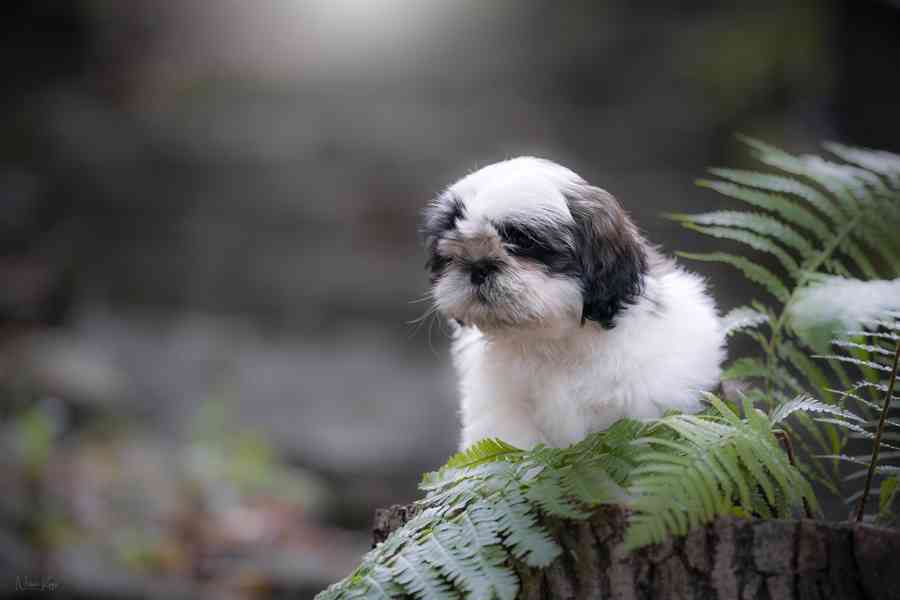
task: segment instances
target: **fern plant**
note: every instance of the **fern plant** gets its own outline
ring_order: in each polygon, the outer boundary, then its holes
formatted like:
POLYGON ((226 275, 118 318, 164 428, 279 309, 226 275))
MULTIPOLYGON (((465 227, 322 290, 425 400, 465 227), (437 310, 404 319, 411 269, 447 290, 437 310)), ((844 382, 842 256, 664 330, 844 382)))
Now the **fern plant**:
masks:
MULTIPOLYGON (((680 253, 686 258, 729 264, 763 288, 769 297, 734 309, 724 318, 729 335, 739 332, 750 336, 761 350, 760 356, 740 357, 726 369, 722 380, 757 378, 765 385, 749 392, 753 399, 773 408, 799 394, 825 389, 823 400, 834 404, 841 396, 832 391, 836 382, 848 389, 854 380, 846 361, 811 361, 810 354, 826 354, 833 335, 883 310, 900 308, 900 293, 859 293, 856 283, 900 287, 900 280, 858 281, 897 277, 900 271, 900 155, 827 143, 825 148, 845 162, 833 162, 817 156, 795 156, 757 140, 742 138, 759 161, 777 171, 769 172, 728 169, 711 169, 714 178, 701 180, 698 184, 750 206, 750 210, 723 210, 695 215, 678 214, 670 215, 686 227, 701 234, 742 244, 773 259, 770 267, 756 259, 720 251, 706 254, 680 253)), ((808 457, 824 453, 839 456, 848 436, 830 423, 818 426, 802 414, 796 423, 787 426, 808 457)), ((811 460, 802 465, 807 474, 836 494, 840 494, 837 464, 811 460)))
POLYGON ((585 508, 606 502, 620 502, 626 496, 620 485, 635 463, 630 444, 644 425, 626 419, 568 449, 538 447, 528 453, 498 440, 484 440, 451 458, 441 470, 425 475, 420 485, 426 496, 416 504, 420 513, 365 556, 359 569, 318 596, 319 600, 343 598, 389 598, 407 595, 426 599, 453 598, 462 595, 472 598, 511 600, 518 594, 519 580, 509 561, 514 557, 534 567, 548 566, 561 551, 537 516, 546 513, 570 519, 584 519, 589 515, 585 508))
POLYGON ((838 460, 853 466, 855 470, 843 479, 848 483, 863 482, 861 487, 846 498, 847 505, 855 505, 853 517, 858 521, 863 520, 870 493, 878 493, 880 505, 874 519, 879 522, 891 522, 897 517, 893 513, 900 475, 900 421, 897 417, 900 407, 900 396, 896 395, 900 349, 900 312, 889 312, 879 319, 863 323, 863 330, 848 333, 848 339, 835 339, 833 344, 838 352, 825 358, 852 364, 865 375, 850 388, 840 392, 842 400, 854 404, 858 413, 866 415, 866 419, 852 432, 851 437, 860 438, 871 442, 871 452, 852 455, 842 454, 823 457, 838 460), (866 391, 882 396, 878 403, 866 398, 866 391), (876 479, 880 479, 880 488, 872 489, 876 479))
POLYGON ((709 395, 713 410, 701 415, 671 414, 649 426, 648 434, 665 427, 676 434, 675 440, 660 436, 639 438, 635 443, 648 449, 636 455, 638 466, 628 477, 629 506, 633 511, 625 538, 626 548, 633 549, 650 543, 661 542, 669 534, 683 535, 694 527, 725 514, 760 514, 768 517, 789 515, 792 509, 806 501, 816 506, 815 497, 808 482, 792 464, 777 442, 775 435, 786 418, 798 411, 825 411, 840 419, 845 417, 844 411, 801 397, 769 415, 753 408, 748 399, 744 402, 744 419, 715 396, 709 395))
POLYGON ((540 447, 525 452, 498 440, 484 440, 452 458, 441 470, 425 476, 420 487, 427 495, 417 503, 418 515, 370 552, 352 575, 320 594, 319 600, 410 596, 423 599, 476 598, 510 600, 518 594, 519 583, 514 566, 516 560, 532 567, 547 567, 562 551, 545 524, 546 516, 578 521, 589 517, 591 507, 607 503, 623 504, 631 509, 624 545, 632 550, 728 514, 787 516, 804 502, 817 506, 811 486, 782 450, 775 437, 786 418, 799 412, 825 413, 841 422, 852 414, 808 398, 800 398, 767 415, 745 401, 743 417, 719 398, 709 395, 710 409, 699 416, 673 413, 647 424, 625 419, 567 449, 540 447))

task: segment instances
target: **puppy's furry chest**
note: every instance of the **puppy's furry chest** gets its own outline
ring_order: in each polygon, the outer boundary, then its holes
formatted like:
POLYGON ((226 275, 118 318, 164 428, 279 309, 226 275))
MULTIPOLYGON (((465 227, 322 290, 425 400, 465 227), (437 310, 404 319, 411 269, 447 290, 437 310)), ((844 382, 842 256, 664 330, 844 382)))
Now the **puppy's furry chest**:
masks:
POLYGON ((604 429, 621 417, 623 399, 628 393, 629 369, 617 359, 594 355, 573 356, 538 352, 533 355, 507 357, 501 369, 511 376, 509 380, 515 383, 515 391, 531 411, 535 425, 549 445, 563 447, 577 442, 592 432, 604 429))
POLYGON ((605 386, 588 385, 575 374, 556 371, 553 376, 531 377, 528 393, 534 412, 534 418, 537 427, 550 445, 562 447, 575 443, 591 432, 602 428, 597 425, 599 408, 605 404, 599 391, 605 386))

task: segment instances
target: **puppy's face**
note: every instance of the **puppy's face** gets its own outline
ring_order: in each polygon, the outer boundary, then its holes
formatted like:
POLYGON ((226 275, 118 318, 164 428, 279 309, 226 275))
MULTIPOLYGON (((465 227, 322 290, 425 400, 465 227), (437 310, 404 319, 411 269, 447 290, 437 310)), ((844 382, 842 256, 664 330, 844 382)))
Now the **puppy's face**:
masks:
POLYGON ((548 161, 531 158, 519 158, 488 166, 458 181, 432 203, 426 212, 424 229, 436 307, 448 317, 486 331, 575 326, 589 319, 611 328, 616 314, 639 294, 646 265, 645 243, 614 199, 608 193, 588 185, 572 171, 548 161))

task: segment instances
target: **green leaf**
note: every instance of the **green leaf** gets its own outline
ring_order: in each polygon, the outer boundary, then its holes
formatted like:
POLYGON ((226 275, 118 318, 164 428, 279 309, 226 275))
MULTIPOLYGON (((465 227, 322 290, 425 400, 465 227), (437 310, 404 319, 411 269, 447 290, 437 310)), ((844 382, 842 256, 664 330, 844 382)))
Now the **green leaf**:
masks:
POLYGON ((499 528, 494 508, 484 500, 471 505, 458 517, 462 530, 462 534, 473 544, 477 547, 485 547, 500 543, 499 528))
POLYGON ((795 250, 804 258, 813 252, 813 248, 808 240, 791 227, 771 216, 758 213, 735 211, 715 211, 707 213, 691 215, 683 214, 673 214, 667 215, 679 221, 696 225, 714 225, 729 228, 742 228, 767 237, 773 238, 795 250))
POLYGON ((819 358, 843 362, 872 369, 889 373, 893 370, 889 367, 872 361, 858 359, 853 357, 834 355, 814 355, 813 358, 819 358))
POLYGON ((498 600, 515 600, 519 590, 519 580, 515 573, 505 565, 506 557, 505 551, 499 546, 489 546, 480 549, 476 555, 480 575, 498 600))
POLYGON ((864 420, 850 411, 842 408, 821 402, 809 396, 803 396, 801 395, 788 402, 780 404, 770 415, 770 424, 777 425, 796 412, 829 414, 853 421, 860 422, 864 420))
POLYGON ((727 368, 723 372, 720 378, 722 381, 739 380, 755 377, 768 378, 772 376, 769 370, 759 359, 751 357, 744 357, 736 360, 727 368))
POLYGON ((863 242, 866 246, 879 254, 881 260, 891 267, 890 276, 900 276, 900 238, 896 234, 897 225, 900 221, 898 218, 888 219, 884 218, 884 211, 879 210, 863 216, 861 226, 853 232, 853 237, 863 242))
MULTIPOLYGON (((827 390, 829 383, 829 379, 816 363, 813 362, 808 355, 799 350, 794 344, 789 341, 783 342, 778 350, 778 354, 785 359, 798 370, 815 389, 822 390, 827 390)), ((825 392, 825 398, 829 403, 834 400, 828 392, 825 392)))
POLYGON ((564 473, 562 484, 566 493, 589 506, 617 502, 624 502, 627 497, 626 493, 603 469, 601 460, 578 462, 567 467, 564 473))
POLYGON ((742 306, 733 309, 722 317, 722 324, 725 335, 729 336, 734 333, 742 330, 755 328, 764 323, 770 322, 767 314, 747 306, 742 306))
POLYGON ((536 521, 534 513, 530 511, 526 500, 514 488, 506 490, 495 498, 500 530, 506 534, 503 544, 509 548, 514 556, 525 561, 530 567, 545 567, 558 557, 562 551, 558 544, 542 529, 535 527, 536 521))
POLYGON ((474 466, 486 462, 495 460, 500 457, 521 454, 523 451, 499 439, 483 439, 461 452, 456 454, 449 459, 445 468, 454 469, 461 469, 474 466))
POLYGON ((403 589, 393 581, 389 569, 376 565, 371 572, 367 573, 361 577, 361 582, 365 587, 366 594, 365 597, 380 600, 388 600, 402 595, 403 589))
POLYGON ((529 484, 526 493, 528 500, 538 506, 544 513, 554 516, 569 519, 582 519, 587 517, 590 513, 579 508, 577 503, 563 493, 561 478, 557 476, 544 476, 529 484))
POLYGON ((826 142, 824 147, 840 158, 870 171, 881 175, 888 179, 893 185, 900 187, 900 155, 888 152, 855 147, 849 147, 835 142, 826 142))
MULTIPOLYGON (((633 549, 645 544, 660 541, 668 533, 684 533, 688 528, 732 512, 735 500, 748 511, 757 507, 752 491, 759 485, 765 492, 769 505, 787 507, 805 498, 814 503, 811 489, 799 471, 788 463, 782 451, 776 446, 772 435, 769 417, 759 414, 749 405, 745 406, 746 419, 742 419, 724 403, 710 394, 711 415, 672 415, 658 419, 657 424, 677 433, 678 438, 644 437, 634 442, 640 447, 659 447, 665 451, 649 450, 638 455, 640 465, 632 474, 632 483, 629 490, 634 498, 630 505, 635 514, 625 535, 625 548, 633 549)), ((660 431, 658 426, 649 431, 660 431)))
POLYGON ((852 195, 853 176, 848 172, 835 167, 817 157, 795 157, 775 147, 757 140, 745 137, 741 139, 756 151, 757 158, 764 163, 792 174, 808 178, 824 188, 834 196, 839 202, 845 215, 855 213, 857 208, 852 195))
POLYGON ((835 223, 842 223, 845 217, 833 201, 817 189, 795 179, 779 175, 732 169, 711 169, 712 173, 724 179, 768 191, 792 195, 802 199, 828 217, 835 223))
POLYGON ((833 238, 834 234, 825 222, 809 210, 797 204, 784 196, 756 190, 726 182, 701 180, 698 185, 712 189, 722 194, 748 203, 761 208, 774 212, 787 222, 804 228, 815 234, 820 241, 825 242, 833 238))
POLYGON ((449 600, 459 598, 458 594, 454 591, 452 587, 441 578, 439 573, 422 558, 415 547, 408 547, 394 558, 391 573, 393 579, 409 593, 423 600, 449 600))
POLYGON ((767 269, 745 258, 721 252, 703 254, 679 252, 679 256, 690 259, 708 262, 719 262, 731 265, 741 270, 747 278, 761 285, 779 301, 786 302, 790 294, 780 279, 767 269))
POLYGON ((489 594, 484 593, 485 586, 479 583, 477 567, 473 558, 474 553, 473 549, 458 545, 458 540, 461 539, 461 528, 458 524, 450 523, 441 523, 427 535, 422 540, 421 556, 431 565, 442 573, 447 579, 468 594, 489 598, 489 594))
POLYGON ((851 239, 844 239, 838 247, 849 257, 864 276, 870 279, 879 279, 880 275, 878 271, 869 259, 868 254, 851 239))
POLYGON ((727 239, 743 243, 757 250, 771 254, 776 257, 788 273, 795 277, 800 268, 796 260, 782 248, 767 238, 745 230, 725 227, 707 227, 686 223, 685 227, 702 234, 721 239, 727 239))

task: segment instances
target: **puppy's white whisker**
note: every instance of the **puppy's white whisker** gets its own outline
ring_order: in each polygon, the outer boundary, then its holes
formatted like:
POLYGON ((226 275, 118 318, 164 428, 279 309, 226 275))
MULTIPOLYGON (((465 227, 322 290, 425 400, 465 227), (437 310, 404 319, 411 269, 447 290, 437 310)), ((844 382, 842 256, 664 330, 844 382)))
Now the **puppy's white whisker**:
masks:
POLYGON ((436 311, 435 307, 430 309, 420 316, 414 319, 405 322, 408 325, 412 325, 419 324, 436 311))

